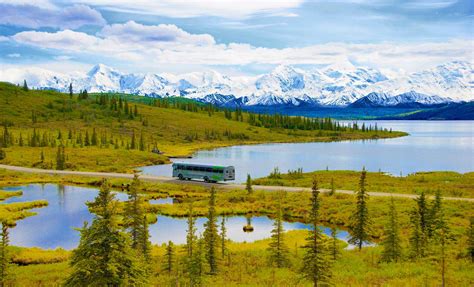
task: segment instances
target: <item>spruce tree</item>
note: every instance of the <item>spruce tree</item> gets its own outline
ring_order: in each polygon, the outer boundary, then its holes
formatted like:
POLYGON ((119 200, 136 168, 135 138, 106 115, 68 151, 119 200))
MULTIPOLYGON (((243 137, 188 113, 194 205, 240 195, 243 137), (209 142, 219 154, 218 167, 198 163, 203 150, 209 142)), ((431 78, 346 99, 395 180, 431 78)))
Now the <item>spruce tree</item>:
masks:
POLYGON ((468 232, 468 253, 472 262, 474 263, 474 217, 471 217, 470 220, 470 226, 468 232))
POLYGON ((84 141, 84 146, 90 146, 89 134, 87 130, 86 131, 84 141))
POLYGON ((253 193, 252 182, 250 174, 247 174, 246 185, 246 190, 249 195, 253 193))
POLYGON ((8 226, 6 222, 2 222, 2 229, 0 247, 0 285, 1 287, 5 286, 9 286, 8 282, 9 276, 10 254, 8 249, 9 247, 9 235, 8 226))
POLYGON ((73 94, 73 90, 72 83, 70 83, 69 88, 69 95, 72 100, 73 94))
POLYGON ((334 180, 335 179, 331 178, 330 188, 329 195, 331 196, 335 194, 335 189, 334 180))
POLYGON ((361 175, 359 185, 359 189, 356 195, 357 202, 356 209, 352 215, 350 219, 350 229, 352 234, 348 242, 357 246, 359 250, 361 250, 363 243, 368 241, 370 234, 370 229, 371 221, 369 216, 367 203, 368 197, 366 190, 366 171, 367 170, 363 169, 361 175))
POLYGON ((384 237, 382 242, 383 250, 382 256, 382 260, 386 262, 396 262, 400 260, 402 254, 400 240, 399 228, 397 211, 393 197, 391 199, 388 220, 386 224, 384 237))
POLYGON ((95 214, 91 225, 85 223, 83 228, 80 230, 81 238, 79 245, 74 251, 70 262, 72 268, 72 272, 65 282, 65 286, 141 286, 146 284, 146 273, 132 248, 129 236, 124 232, 119 224, 119 219, 120 215, 118 209, 119 203, 111 192, 109 183, 105 179, 100 189, 99 194, 93 202, 88 204, 91 212, 95 214))
POLYGON ((98 140, 96 130, 97 129, 93 128, 93 132, 91 138, 91 145, 93 146, 97 146, 98 142, 98 140))
POLYGON ((210 194, 208 215, 207 216, 207 221, 205 225, 204 237, 206 246, 205 245, 206 253, 206 259, 209 266, 210 274, 217 274, 217 250, 218 242, 219 238, 217 230, 216 217, 215 203, 216 199, 216 191, 214 187, 211 187, 210 194))
POLYGON ((143 199, 138 193, 141 183, 136 173, 132 182, 128 190, 128 200, 125 204, 125 213, 124 215, 125 223, 130 234, 132 243, 131 244, 132 248, 139 254, 145 262, 149 262, 150 256, 151 244, 149 240, 148 224, 143 204, 144 204, 143 199))
POLYGON ((425 257, 426 252, 428 243, 429 221, 429 212, 427 206, 426 197, 424 192, 421 192, 420 196, 415 199, 416 204, 415 208, 411 214, 412 234, 410 238, 411 256, 416 259, 425 257))
POLYGON ((435 198, 430 209, 426 212, 428 212, 427 227, 427 234, 428 238, 430 238, 440 229, 442 224, 441 219, 443 221, 441 211, 442 213, 442 200, 441 193, 440 189, 437 189, 435 193, 435 198))
POLYGON ((173 241, 169 241, 166 247, 165 260, 165 262, 163 270, 168 273, 169 276, 172 272, 174 268, 175 261, 174 246, 172 242, 173 241))
POLYGON ((189 206, 187 225, 188 225, 186 240, 185 248, 186 248, 185 270, 189 276, 189 286, 195 286, 200 285, 201 279, 201 255, 197 249, 198 239, 196 235, 196 231, 195 220, 193 210, 192 201, 189 206))
POLYGON ((223 216, 221 222, 221 230, 220 234, 221 244, 221 253, 222 259, 224 259, 227 252, 226 243, 227 237, 226 237, 227 232, 225 224, 226 218, 225 220, 225 216, 223 216))
POLYGON ((23 91, 27 91, 25 92, 29 91, 29 90, 26 80, 24 80, 23 87, 22 86, 23 91))
POLYGON ((333 261, 336 261, 338 257, 340 252, 339 249, 337 235, 337 229, 334 227, 332 227, 331 230, 331 243, 330 252, 333 261))
POLYGON ((6 153, 0 145, 0 160, 2 160, 6 158, 6 153))
POLYGON ((303 247, 306 251, 303 258, 303 265, 301 271, 304 277, 312 282, 313 286, 326 285, 330 284, 331 276, 332 278, 331 265, 331 261, 327 253, 327 247, 326 247, 320 230, 318 226, 320 220, 319 208, 320 210, 319 188, 316 179, 313 180, 311 202, 311 206, 309 218, 311 226, 308 236, 306 239, 306 243, 303 247))
POLYGON ((135 136, 135 132, 133 129, 131 139, 131 144, 130 148, 132 149, 136 149, 136 141, 135 136))
POLYGON ((270 260, 271 264, 275 264, 279 268, 286 267, 290 264, 289 257, 289 250, 285 243, 284 236, 284 232, 282 216, 281 197, 280 195, 277 210, 277 214, 273 224, 273 228, 271 232, 271 241, 268 249, 270 253, 270 260))
POLYGON ((140 151, 144 151, 145 149, 145 144, 143 130, 140 135, 139 145, 139 149, 140 151))

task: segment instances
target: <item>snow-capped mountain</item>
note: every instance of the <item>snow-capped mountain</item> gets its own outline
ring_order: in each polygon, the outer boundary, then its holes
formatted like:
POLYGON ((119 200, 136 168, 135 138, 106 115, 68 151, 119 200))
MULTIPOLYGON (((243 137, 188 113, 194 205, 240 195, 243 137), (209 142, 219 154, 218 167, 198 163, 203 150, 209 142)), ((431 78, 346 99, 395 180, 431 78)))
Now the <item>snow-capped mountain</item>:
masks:
POLYGON ((418 93, 414 91, 409 92, 394 96, 386 93, 379 93, 373 92, 364 97, 360 98, 350 105, 350 107, 418 107, 422 106, 442 104, 452 102, 452 99, 448 98, 442 98, 436 95, 432 96, 418 93))
POLYGON ((156 97, 181 96, 222 106, 288 105, 293 106, 307 105, 322 106, 386 106, 431 105, 449 102, 474 100, 473 90, 474 86, 473 64, 468 62, 455 61, 403 77, 389 78, 381 72, 373 68, 357 67, 348 61, 317 69, 303 69, 286 65, 279 66, 269 73, 254 77, 230 77, 215 71, 195 72, 181 75, 165 74, 126 74, 102 64, 95 65, 88 73, 61 74, 38 68, 20 69, 9 69, 0 71, 0 80, 21 84, 25 78, 30 87, 42 89, 54 89, 66 92, 71 82, 75 91, 86 89, 90 92, 119 92, 156 97))

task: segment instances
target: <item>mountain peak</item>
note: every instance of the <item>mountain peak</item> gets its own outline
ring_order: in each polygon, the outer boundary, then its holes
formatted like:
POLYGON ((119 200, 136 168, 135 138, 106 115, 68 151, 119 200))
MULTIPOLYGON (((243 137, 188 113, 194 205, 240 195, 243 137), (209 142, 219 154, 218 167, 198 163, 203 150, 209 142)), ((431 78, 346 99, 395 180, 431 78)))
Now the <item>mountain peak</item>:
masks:
POLYGON ((89 76, 92 76, 99 73, 105 74, 116 73, 118 72, 114 69, 101 63, 94 65, 93 67, 88 73, 89 76))

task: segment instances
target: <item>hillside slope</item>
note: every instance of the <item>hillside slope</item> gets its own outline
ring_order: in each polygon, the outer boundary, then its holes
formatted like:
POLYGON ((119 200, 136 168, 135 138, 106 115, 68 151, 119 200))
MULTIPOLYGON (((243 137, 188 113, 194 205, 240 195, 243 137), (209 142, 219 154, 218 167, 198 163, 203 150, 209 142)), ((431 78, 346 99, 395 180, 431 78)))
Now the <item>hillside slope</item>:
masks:
MULTIPOLYGON (((58 164, 58 157, 64 157, 65 165, 61 168, 75 170, 120 171, 131 171, 134 167, 167 162, 169 156, 180 156, 187 155, 199 149, 241 144, 274 142, 330 141, 334 140, 391 137, 404 135, 403 133, 376 131, 365 131, 337 128, 335 123, 330 124, 331 128, 327 129, 327 123, 321 124, 320 129, 304 129, 294 126, 289 129, 282 128, 286 119, 279 117, 267 117, 264 125, 254 117, 251 125, 249 113, 244 112, 240 113, 219 111, 211 107, 197 104, 191 101, 175 104, 167 100, 163 100, 146 104, 136 101, 134 96, 101 94, 89 95, 86 100, 83 95, 69 95, 51 91, 25 91, 21 88, 10 84, 0 83, 0 121, 4 130, 0 138, 7 156, 0 163, 6 164, 44 168, 55 168, 58 164), (151 153, 156 146, 163 154, 151 153), (64 146, 64 153, 58 151, 59 146, 64 146)), ((139 97, 140 101, 144 101, 144 97, 139 97)))

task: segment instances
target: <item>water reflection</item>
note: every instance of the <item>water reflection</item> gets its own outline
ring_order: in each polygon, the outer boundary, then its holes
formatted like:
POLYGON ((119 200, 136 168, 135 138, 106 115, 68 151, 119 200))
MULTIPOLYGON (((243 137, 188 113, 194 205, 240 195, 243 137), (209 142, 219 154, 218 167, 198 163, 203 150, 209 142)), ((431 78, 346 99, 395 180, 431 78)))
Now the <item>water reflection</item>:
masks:
MULTIPOLYGON (((23 190, 23 196, 8 198, 5 203, 29 201, 43 199, 48 201, 49 205, 43 208, 33 209, 38 215, 27 218, 18 222, 17 226, 11 230, 11 244, 16 246, 50 248, 60 247, 70 249, 76 247, 79 241, 79 233, 73 228, 80 228, 85 221, 91 222, 92 216, 85 205, 86 201, 93 201, 99 190, 92 188, 69 186, 63 186, 55 184, 31 184, 26 186, 3 188, 5 190, 23 190)), ((244 232, 242 227, 249 223, 245 216, 226 217, 226 225, 228 237, 232 240, 238 242, 249 242, 270 237, 273 221, 265 216, 256 216, 251 218, 251 224, 254 229, 253 232, 244 232)), ((164 216, 158 216, 158 221, 150 226, 151 243, 158 244, 166 243, 171 240, 176 244, 185 243, 187 225, 186 218, 176 218, 164 216)), ((283 222, 285 230, 310 229, 308 224, 294 222, 283 222)), ((205 218, 196 218, 197 233, 202 233, 204 229, 205 218)), ((348 235, 346 231, 339 230, 337 238, 347 241, 348 235)), ((126 200, 127 196, 123 193, 117 193, 116 197, 120 200, 126 200)), ((325 234, 330 235, 330 228, 320 227, 325 234)), ((163 199, 168 203, 170 199, 163 199)), ((219 223, 221 218, 217 218, 219 223)))

